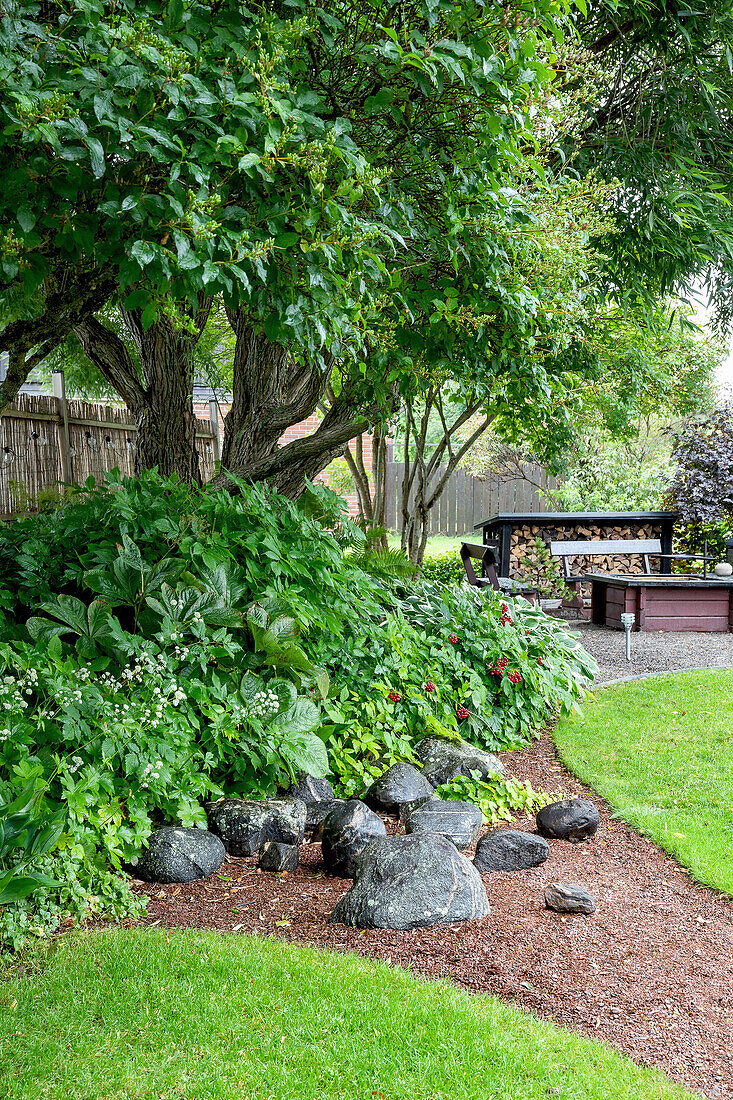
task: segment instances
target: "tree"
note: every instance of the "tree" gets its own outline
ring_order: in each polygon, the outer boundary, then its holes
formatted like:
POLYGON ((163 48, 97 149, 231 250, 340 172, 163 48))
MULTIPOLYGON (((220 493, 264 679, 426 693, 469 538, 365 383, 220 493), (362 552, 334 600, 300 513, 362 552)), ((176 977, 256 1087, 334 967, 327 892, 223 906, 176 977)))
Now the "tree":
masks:
POLYGON ((676 434, 673 452, 676 470, 670 493, 670 501, 681 514, 682 521, 689 525, 698 539, 713 537, 720 532, 721 525, 730 523, 733 513, 733 408, 727 405, 715 410, 705 417, 691 420, 682 426, 676 434))
POLYGON ((333 304, 329 338, 358 342, 358 303, 348 282, 359 272, 361 298, 381 267, 374 241, 390 228, 369 213, 376 184, 348 132, 348 125, 309 91, 292 56, 305 57, 309 29, 321 16, 307 4, 278 16, 267 7, 223 0, 212 6, 195 0, 121 0, 113 9, 97 0, 74 0, 65 7, 10 1, 0 27, 2 97, 0 218, 6 228, 0 246, 3 325, 0 348, 10 353, 10 369, 0 396, 0 406, 12 398, 29 371, 73 332, 140 421, 141 460, 196 477, 190 430, 190 360, 213 295, 222 293, 233 310, 243 301, 273 338, 285 329, 304 354, 316 359, 328 342, 321 320, 324 298, 333 304), (112 298, 120 302, 142 364, 142 384, 115 332, 109 335, 93 315, 112 298))
MULTIPOLYGON (((733 186, 733 135, 728 122, 733 83, 730 60, 733 43, 733 9, 727 0, 714 0, 703 5, 669 0, 591 0, 586 17, 576 16, 579 40, 604 73, 599 98, 578 112, 577 124, 554 155, 556 164, 572 164, 582 175, 593 167, 607 180, 621 180, 613 205, 617 231, 606 244, 608 280, 619 303, 654 299, 706 279, 717 306, 717 318, 724 327, 730 322, 732 303, 733 220, 730 203, 733 186)), ((578 78, 571 68, 562 84, 571 91, 578 78)))

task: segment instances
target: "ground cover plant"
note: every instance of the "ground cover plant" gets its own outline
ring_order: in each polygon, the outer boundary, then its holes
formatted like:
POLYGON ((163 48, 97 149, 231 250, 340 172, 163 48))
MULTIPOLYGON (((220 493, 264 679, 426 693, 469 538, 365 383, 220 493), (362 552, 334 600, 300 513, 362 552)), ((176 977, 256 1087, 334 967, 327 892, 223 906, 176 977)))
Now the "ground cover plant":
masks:
POLYGON ((183 1094, 229 1100, 247 1095, 256 1100, 339 1100, 343 1097, 388 1097, 392 1100, 544 1100, 549 1095, 568 1100, 680 1100, 691 1094, 595 1042, 560 1030, 489 997, 475 997, 443 982, 424 981, 381 963, 291 946, 272 940, 199 932, 128 931, 63 938, 0 986, 0 1091, 7 1100, 118 1098, 153 1096, 173 1100, 183 1094), (354 1012, 354 989, 358 991, 358 1012, 354 1012))
POLYGON ((665 849, 701 882, 733 896, 733 743, 730 732, 733 713, 733 671, 702 671, 659 677, 607 687, 583 707, 583 714, 560 719, 553 733, 560 758, 571 770, 607 800, 621 818, 665 849))
MULTIPOLYGON (((242 485, 240 494, 186 489, 179 481, 148 473, 138 480, 111 475, 105 486, 76 490, 61 507, 11 523, 0 541, 0 718, 0 801, 10 804, 28 787, 40 812, 63 815, 56 849, 39 852, 34 870, 57 881, 5 908, 0 921, 4 941, 17 946, 28 933, 45 934, 65 915, 77 919, 92 911, 119 916, 138 907, 121 872, 135 859, 152 828, 160 824, 206 825, 205 802, 224 796, 263 797, 290 783, 299 771, 330 776, 340 794, 358 793, 392 761, 413 758, 413 744, 424 735, 464 736, 493 749, 518 747, 553 713, 566 711, 580 698, 594 665, 569 634, 522 600, 507 604, 501 597, 371 572, 360 549, 365 536, 345 516, 343 503, 325 487, 314 488, 296 504, 266 487, 242 485)), ((524 794, 507 788, 493 793, 498 807, 523 806, 524 794)), ((21 873, 19 862, 0 853, 0 875, 21 873)))

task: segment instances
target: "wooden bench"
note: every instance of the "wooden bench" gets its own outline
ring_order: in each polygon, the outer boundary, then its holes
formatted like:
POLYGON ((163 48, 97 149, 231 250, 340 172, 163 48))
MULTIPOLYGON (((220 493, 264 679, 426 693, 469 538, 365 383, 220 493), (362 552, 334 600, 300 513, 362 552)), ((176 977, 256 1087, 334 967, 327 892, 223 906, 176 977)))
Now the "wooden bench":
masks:
POLYGON ((565 585, 575 590, 572 599, 564 601, 564 605, 582 610, 584 606, 580 585, 584 578, 584 574, 571 574, 568 558, 577 556, 592 557, 613 555, 634 556, 642 556, 645 573, 651 575, 650 556, 672 558, 678 555, 662 555, 661 539, 625 539, 623 540, 576 540, 551 541, 549 545, 551 556, 562 558, 565 585))
POLYGON ((469 585, 481 588, 490 587, 508 596, 521 595, 533 602, 536 596, 536 588, 532 585, 514 581, 510 578, 498 576, 496 570, 498 552, 497 547, 463 542, 460 549, 460 556, 463 563, 469 585), (477 576, 472 563, 475 559, 481 562, 481 575, 477 576))

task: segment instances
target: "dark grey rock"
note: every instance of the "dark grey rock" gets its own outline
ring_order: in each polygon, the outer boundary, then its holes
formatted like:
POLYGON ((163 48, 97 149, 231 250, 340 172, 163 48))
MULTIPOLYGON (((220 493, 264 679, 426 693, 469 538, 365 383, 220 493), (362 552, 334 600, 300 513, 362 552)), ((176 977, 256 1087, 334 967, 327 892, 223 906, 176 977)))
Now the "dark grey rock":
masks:
POLYGON ((364 928, 410 929, 486 917, 490 911, 486 891, 478 873, 470 862, 441 833, 424 833, 373 840, 357 859, 354 885, 339 902, 331 915, 331 921, 364 928))
POLYGON ((553 883, 546 887, 544 893, 545 902, 547 907, 556 911, 564 913, 574 913, 591 914, 596 911, 596 902, 588 892, 578 885, 563 883, 553 883))
POLYGON ((206 877, 215 872, 222 866, 226 853, 225 847, 221 840, 211 832, 202 829, 172 826, 156 829, 148 839, 146 846, 133 869, 134 874, 145 881, 162 883, 189 882, 206 877))
POLYGON ((353 799, 333 808, 324 820, 322 830, 322 852, 325 865, 330 872, 341 877, 353 877, 357 857, 372 840, 386 836, 386 829, 383 821, 361 801, 353 799))
POLYGON ((437 832, 449 839, 459 849, 468 848, 474 843, 484 823, 483 815, 479 807, 471 802, 455 800, 443 800, 433 797, 412 810, 405 822, 406 833, 437 832))
POLYGON ((299 844, 303 841, 306 819, 306 804, 299 799, 281 799, 271 798, 259 800, 230 799, 208 804, 206 808, 210 829, 222 838, 228 853, 239 856, 249 856, 259 852, 267 840, 274 840, 287 844, 299 844))
POLYGON ((306 831, 313 830, 323 821, 330 811, 340 804, 343 804, 344 799, 332 799, 328 801, 307 803, 306 824, 306 831))
POLYGON ((565 799, 542 808, 536 815, 537 830, 542 836, 552 839, 563 839, 573 842, 580 842, 594 835, 600 825, 600 817, 596 807, 590 800, 578 799, 565 799))
POLYGON ((298 867, 299 853, 298 846, 279 842, 279 841, 270 840, 265 842, 259 857, 259 866, 262 870, 274 872, 283 871, 293 871, 298 867))
POLYGON ((298 782, 290 786, 284 793, 284 797, 297 798, 309 805, 320 803, 332 803, 336 798, 331 783, 326 779, 313 776, 304 772, 299 775, 298 782))
POLYGON ((503 774, 504 766, 497 757, 464 741, 455 742, 441 737, 427 737, 418 742, 414 750, 423 767, 422 775, 435 787, 448 782, 459 775, 470 777, 472 772, 478 772, 483 779, 492 774, 503 774))
POLYGON ((373 810, 386 812, 393 811, 407 803, 415 803, 428 798, 433 794, 433 787, 423 775, 412 765, 406 762, 398 762, 390 767, 382 776, 373 783, 365 795, 364 800, 373 810))
POLYGON ((488 834, 481 838, 477 846, 474 865, 480 872, 500 871, 510 872, 538 866, 548 859, 550 851, 547 841, 536 835, 508 829, 502 829, 488 834))

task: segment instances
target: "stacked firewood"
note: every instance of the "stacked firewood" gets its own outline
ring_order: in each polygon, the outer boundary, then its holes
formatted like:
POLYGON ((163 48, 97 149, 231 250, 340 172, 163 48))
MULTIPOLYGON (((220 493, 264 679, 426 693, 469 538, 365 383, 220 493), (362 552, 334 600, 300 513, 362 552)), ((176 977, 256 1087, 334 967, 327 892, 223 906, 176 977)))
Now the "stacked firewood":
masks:
MULTIPOLYGON (((661 534, 660 528, 652 524, 627 525, 595 527, 580 524, 568 527, 553 527, 536 524, 527 524, 514 530, 511 557, 511 575, 517 577, 531 573, 525 558, 531 554, 535 538, 540 537, 549 545, 550 541, 603 540, 658 539, 661 534)), ((594 571, 627 574, 640 574, 645 572, 642 555, 624 555, 620 554, 588 557, 569 557, 571 574, 594 571)), ((650 564, 654 572, 659 571, 660 559, 650 558, 650 564)), ((562 559, 557 559, 559 565, 562 570, 562 559)))

